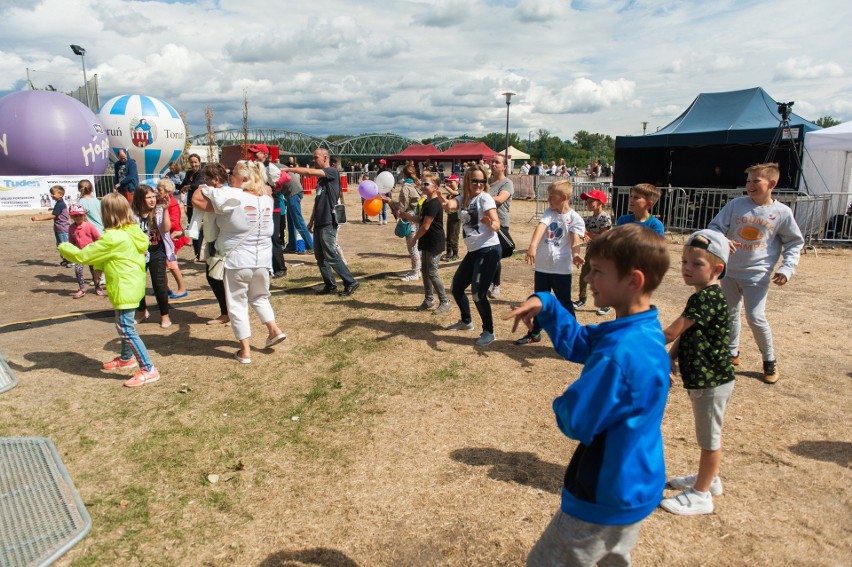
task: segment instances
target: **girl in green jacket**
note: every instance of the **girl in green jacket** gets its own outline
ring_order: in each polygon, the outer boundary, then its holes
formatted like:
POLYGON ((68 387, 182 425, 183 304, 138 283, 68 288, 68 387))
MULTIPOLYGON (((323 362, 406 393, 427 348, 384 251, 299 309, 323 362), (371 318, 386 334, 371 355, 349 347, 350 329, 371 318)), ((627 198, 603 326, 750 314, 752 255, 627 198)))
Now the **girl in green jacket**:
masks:
POLYGON ((102 218, 105 231, 99 240, 81 249, 69 243, 60 244, 59 250, 63 257, 72 262, 91 266, 105 274, 107 282, 106 286, 107 294, 115 309, 115 322, 121 342, 121 351, 119 356, 103 364, 104 370, 117 370, 139 368, 135 375, 123 384, 127 387, 136 387, 159 380, 159 373, 152 363, 149 354, 136 329, 134 317, 135 310, 145 293, 146 278, 145 255, 149 245, 148 239, 135 221, 128 202, 124 196, 115 192, 104 196, 101 205, 102 218))

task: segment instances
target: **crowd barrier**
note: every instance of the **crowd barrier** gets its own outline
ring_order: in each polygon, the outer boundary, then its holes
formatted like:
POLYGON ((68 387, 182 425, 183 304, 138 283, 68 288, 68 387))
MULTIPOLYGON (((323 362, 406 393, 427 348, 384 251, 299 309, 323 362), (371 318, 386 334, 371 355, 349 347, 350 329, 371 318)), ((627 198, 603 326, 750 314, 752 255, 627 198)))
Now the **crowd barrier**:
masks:
MULTIPOLYGON (((806 246, 812 247, 818 244, 852 244, 852 210, 850 206, 851 195, 847 193, 831 193, 816 195, 787 191, 775 191, 773 197, 791 208, 797 224, 805 239, 806 246)), ((730 189, 683 187, 662 188, 661 200, 652 211, 661 221, 670 235, 684 235, 706 227, 729 200, 746 195, 744 189, 730 189)), ((620 186, 611 188, 610 194, 614 218, 626 214, 630 187, 620 186)))

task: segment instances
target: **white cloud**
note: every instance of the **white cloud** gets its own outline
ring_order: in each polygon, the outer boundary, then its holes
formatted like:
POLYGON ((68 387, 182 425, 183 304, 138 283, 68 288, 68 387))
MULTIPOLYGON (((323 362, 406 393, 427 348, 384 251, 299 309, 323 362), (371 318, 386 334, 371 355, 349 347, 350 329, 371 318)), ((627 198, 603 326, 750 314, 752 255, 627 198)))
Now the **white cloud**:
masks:
POLYGON ((779 80, 790 80, 813 79, 842 77, 844 75, 843 68, 838 64, 832 61, 828 61, 820 63, 814 63, 810 57, 806 56, 799 57, 791 57, 776 66, 775 78, 779 80))
POLYGON ((0 3, 0 95, 24 87, 28 67, 38 87, 50 84, 66 92, 82 83, 80 60, 67 46, 72 43, 85 46, 88 75, 98 74, 102 102, 119 94, 146 94, 160 98, 186 114, 195 133, 204 131, 204 107, 212 106, 216 124, 241 124, 243 88, 248 90, 250 125, 298 130, 320 135, 389 131, 416 138, 460 134, 481 135, 505 129, 504 90, 518 93, 511 106, 510 129, 519 133, 546 128, 554 135, 569 139, 579 129, 615 135, 635 132, 639 123, 653 118, 663 123, 677 116, 699 93, 761 86, 779 100, 808 100, 795 108, 808 119, 829 113, 839 119, 852 119, 852 82, 844 70, 852 67, 852 51, 842 28, 826 25, 823 14, 828 11, 837 22, 852 19, 852 2, 828 0, 825 9, 815 10, 794 0, 722 0, 702 3, 637 0, 401 0, 394 3, 358 0, 267 0, 261 11, 246 12, 245 0, 142 1, 138 0, 5 0, 0 3), (819 30, 818 39, 806 42, 791 40, 804 30, 819 30))

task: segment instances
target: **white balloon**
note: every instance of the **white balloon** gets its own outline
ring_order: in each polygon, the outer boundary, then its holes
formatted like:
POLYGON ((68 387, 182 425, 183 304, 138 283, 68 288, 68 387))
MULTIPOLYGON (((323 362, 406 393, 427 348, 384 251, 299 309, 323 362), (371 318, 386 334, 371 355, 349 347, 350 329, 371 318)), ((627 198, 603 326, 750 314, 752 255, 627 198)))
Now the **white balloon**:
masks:
POLYGON ((123 148, 137 163, 140 181, 144 181, 165 172, 170 162, 175 161, 179 158, 185 147, 186 133, 185 125, 175 109, 161 100, 143 95, 121 95, 111 99, 102 106, 98 115, 106 130, 110 142, 112 159, 117 160, 118 151, 123 148))
POLYGON ((375 179, 375 183, 384 189, 383 193, 389 192, 394 188, 395 184, 395 179, 393 174, 389 171, 383 171, 379 173, 375 179))

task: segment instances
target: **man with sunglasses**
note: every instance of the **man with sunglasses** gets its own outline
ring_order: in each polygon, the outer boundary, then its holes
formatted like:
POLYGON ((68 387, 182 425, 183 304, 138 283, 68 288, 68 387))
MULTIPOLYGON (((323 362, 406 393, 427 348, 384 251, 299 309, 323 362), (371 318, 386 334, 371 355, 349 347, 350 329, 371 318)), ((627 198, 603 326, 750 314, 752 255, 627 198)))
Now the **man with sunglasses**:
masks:
MULTIPOLYGON (((497 206, 497 213, 500 223, 500 230, 511 240, 509 235, 510 207, 514 189, 513 182, 506 175, 506 165, 505 156, 501 154, 495 154, 491 162, 491 174, 489 182, 489 193, 493 198, 497 206)), ((489 297, 493 299, 499 298, 502 267, 499 263, 493 283, 488 293, 489 297)))

